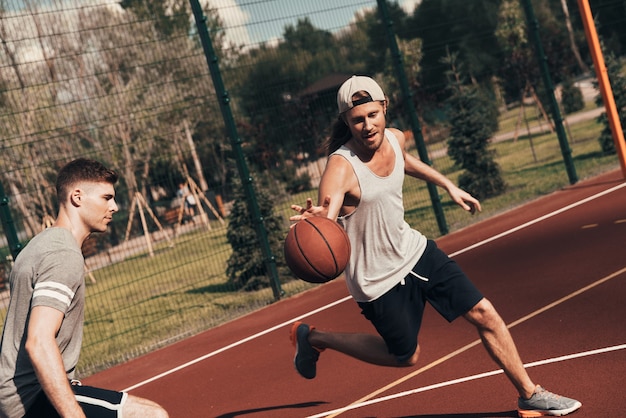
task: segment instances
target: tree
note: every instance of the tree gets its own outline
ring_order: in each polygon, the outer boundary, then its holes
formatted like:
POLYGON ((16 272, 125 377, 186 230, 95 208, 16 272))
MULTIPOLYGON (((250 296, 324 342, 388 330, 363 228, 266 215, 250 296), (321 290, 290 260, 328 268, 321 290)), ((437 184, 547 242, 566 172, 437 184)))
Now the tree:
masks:
POLYGON ((464 64, 464 77, 480 84, 490 81, 498 65, 499 48, 494 33, 497 22, 498 6, 502 0, 422 0, 416 8, 406 27, 412 30, 411 37, 421 38, 423 42, 423 57, 422 61, 424 88, 433 93, 444 95, 448 92, 446 88, 447 83, 445 73, 447 69, 441 60, 447 56, 448 52, 458 53, 458 60, 464 64))
MULTIPOLYGON (((186 127, 191 131, 202 122, 211 137, 195 136, 202 141, 224 141, 223 124, 219 116, 217 99, 206 76, 206 60, 196 39, 189 36, 191 22, 186 1, 173 0, 172 7, 149 1, 126 1, 127 10, 121 11, 108 5, 58 10, 51 5, 30 6, 36 2, 24 2, 25 10, 19 13, 4 13, 0 22, 0 65, 0 79, 4 88, 0 98, 3 110, 0 114, 0 129, 3 133, 0 161, 7 185, 24 220, 26 232, 31 236, 39 230, 42 216, 54 211, 53 185, 56 170, 69 159, 81 155, 100 159, 122 173, 119 197, 123 206, 125 190, 129 201, 137 190, 146 196, 152 182, 150 164, 157 162, 162 166, 181 166, 176 143, 186 144, 189 137, 186 127), (19 42, 26 34, 34 34, 32 43, 19 42), (59 161, 49 161, 50 156, 55 156, 59 161)), ((214 37, 217 52, 222 53, 224 36, 217 33, 214 37)), ((215 11, 208 11, 210 25, 220 25, 215 11)))
POLYGON ((504 191, 506 187, 500 168, 494 158, 494 151, 488 149, 489 140, 497 129, 498 123, 498 112, 493 100, 488 100, 476 85, 464 85, 455 63, 456 54, 451 54, 446 61, 452 68, 448 73, 449 83, 452 93, 446 102, 449 108, 450 136, 448 140, 448 154, 456 164, 465 170, 460 176, 458 182, 460 187, 480 199, 496 196, 504 191))
MULTIPOLYGON (((54 112, 62 104, 63 100, 59 69, 54 56, 56 49, 46 31, 56 25, 58 16, 51 14, 38 14, 37 9, 28 2, 24 2, 28 13, 20 14, 12 14, 0 9, 0 38, 4 53, 0 55, 0 76, 3 86, 0 101, 4 109, 0 114, 0 131, 3 135, 0 156, 0 164, 9 190, 22 217, 24 227, 28 235, 33 235, 41 229, 42 221, 46 216, 54 216, 55 205, 51 191, 56 169, 53 164, 46 164, 50 155, 66 155, 71 146, 66 139, 59 135, 63 130, 65 120, 54 112), (22 63, 23 52, 23 43, 17 42, 24 30, 34 34, 33 41, 41 51, 41 59, 22 63), (41 141, 41 132, 58 139, 57 141, 41 141)), ((66 42, 61 36, 57 43, 66 42)))
POLYGON ((169 37, 176 34, 184 33, 189 30, 190 20, 189 4, 188 0, 174 0, 164 1, 160 0, 156 1, 144 0, 121 0, 119 4, 123 9, 132 11, 140 20, 144 20, 151 21, 154 29, 157 34, 162 37, 169 37))
MULTIPOLYGON (((366 44, 363 49, 352 51, 359 57, 354 60, 356 62, 363 60, 365 63, 365 74, 375 74, 384 72, 386 65, 386 57, 390 48, 385 26, 388 22, 382 22, 377 9, 372 9, 364 12, 356 18, 354 29, 366 35, 366 44)), ((407 40, 410 35, 406 29, 408 16, 398 3, 386 0, 389 18, 392 23, 394 32, 399 39, 407 40)))
POLYGON ((624 25, 624 16, 626 16, 626 2, 613 0, 590 0, 590 5, 594 15, 594 19, 597 20, 597 25, 599 36, 604 40, 606 52, 615 54, 615 56, 620 56, 626 54, 626 25, 624 25))
POLYGON ((581 36, 577 38, 574 36, 569 36, 567 28, 567 20, 562 7, 560 1, 555 0, 548 2, 534 0, 532 4, 539 25, 541 41, 550 71, 551 77, 556 84, 573 77, 584 71, 580 67, 575 54, 566 51, 572 51, 572 46, 571 41, 572 37, 577 39, 582 45, 586 45, 585 39, 580 31, 581 36))
MULTIPOLYGON (((234 175, 233 179, 234 201, 229 220, 227 235, 227 239, 232 249, 232 253, 228 260, 226 272, 231 283, 246 290, 256 290, 270 286, 268 274, 260 242, 257 235, 255 226, 243 190, 240 180, 234 175)), ((260 212, 265 226, 272 253, 275 257, 277 268, 284 270, 285 266, 284 255, 282 247, 284 240, 284 225, 282 217, 274 214, 271 195, 265 190, 257 187, 256 194, 260 212)))
MULTIPOLYGON (((89 81, 100 90, 98 104, 101 114, 114 115, 110 124, 102 124, 101 130, 119 150, 114 154, 116 165, 122 169, 130 200, 138 190, 147 197, 150 185, 160 181, 150 176, 156 173, 149 165, 171 166, 186 176, 188 167, 204 192, 208 188, 200 162, 203 158, 195 150, 211 152, 212 148, 207 143, 224 141, 223 123, 219 116, 218 105, 212 85, 206 78, 206 61, 199 44, 189 34, 191 20, 186 2, 177 1, 174 8, 163 8, 161 2, 144 1, 140 2, 129 1, 125 3, 127 10, 120 18, 125 20, 124 30, 112 31, 83 43, 88 45, 115 44, 125 47, 113 49, 102 48, 99 75, 89 81), (195 129, 200 125, 206 128, 198 134, 195 129), (196 148, 196 142, 203 145, 196 148)), ((209 25, 220 25, 214 11, 207 11, 209 25)), ((221 51, 224 37, 218 34, 214 36, 216 50, 221 51)), ((221 171, 218 165, 213 167, 221 171)))
POLYGON ((285 40, 276 46, 262 45, 239 59, 238 66, 246 68, 246 72, 236 86, 236 93, 239 104, 238 108, 242 113, 240 120, 245 120, 246 137, 246 151, 256 153, 251 161, 260 170, 264 171, 282 169, 286 159, 295 159, 298 154, 316 155, 317 144, 321 143, 322 131, 328 124, 326 120, 323 127, 318 124, 312 114, 307 102, 300 97, 300 92, 321 78, 331 73, 345 70, 345 61, 342 57, 337 41, 329 32, 314 28, 308 19, 300 19, 295 26, 286 26, 285 31, 285 40))
POLYGON ((500 4, 498 23, 495 32, 502 54, 502 63, 499 67, 499 75, 506 95, 511 99, 524 99, 524 92, 527 86, 535 84, 539 79, 539 75, 532 50, 528 40, 526 22, 519 2, 514 0, 505 0, 500 4))
POLYGON ((583 60, 576 42, 576 37, 575 33, 573 29, 572 23, 569 12, 569 8, 566 0, 560 0, 563 13, 565 18, 565 22, 567 30, 569 37, 570 44, 570 48, 580 68, 583 73, 588 73, 591 71, 587 65, 583 60))
MULTIPOLYGON (((415 39, 409 40, 399 39, 398 45, 402 58, 405 72, 412 95, 413 104, 416 109, 420 109, 425 101, 419 94, 423 91, 420 87, 420 79, 421 69, 420 62, 422 57, 421 48, 421 39, 415 39)), ((386 66, 382 76, 385 86, 384 90, 393 105, 389 110, 389 115, 391 119, 398 118, 401 126, 403 121, 405 121, 405 126, 409 126, 408 117, 408 106, 405 101, 407 96, 401 92, 401 88, 397 78, 390 51, 385 55, 385 62, 386 66)))
MULTIPOLYGON (((619 59, 613 53, 609 53, 605 58, 607 71, 611 86, 618 114, 624 135, 626 135, 626 76, 619 59)), ((603 125, 603 129, 598 140, 601 146, 603 154, 612 154, 616 153, 616 148, 612 133, 606 113, 602 113, 597 120, 603 125)), ((598 95, 595 101, 598 106, 603 106, 603 100, 601 95, 598 95)), ((596 80, 593 85, 598 89, 598 83, 596 80)))

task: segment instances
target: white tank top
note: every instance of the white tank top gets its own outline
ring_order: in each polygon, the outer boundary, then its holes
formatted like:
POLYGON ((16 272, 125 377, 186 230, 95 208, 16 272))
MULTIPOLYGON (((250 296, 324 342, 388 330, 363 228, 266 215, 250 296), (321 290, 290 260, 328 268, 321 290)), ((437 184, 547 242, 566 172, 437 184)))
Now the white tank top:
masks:
POLYGON ((344 145, 332 154, 344 157, 352 166, 360 187, 361 197, 357 207, 351 214, 338 218, 338 222, 345 228, 350 239, 351 247, 351 256, 345 271, 345 277, 348 288, 354 299, 359 302, 365 302, 377 299, 404 279, 420 258, 426 248, 427 240, 419 231, 412 229, 404 219, 404 212, 402 190, 405 175, 402 151, 396 137, 389 130, 385 130, 385 137, 392 147, 395 154, 395 167, 389 176, 382 177, 375 174, 351 151, 344 145))

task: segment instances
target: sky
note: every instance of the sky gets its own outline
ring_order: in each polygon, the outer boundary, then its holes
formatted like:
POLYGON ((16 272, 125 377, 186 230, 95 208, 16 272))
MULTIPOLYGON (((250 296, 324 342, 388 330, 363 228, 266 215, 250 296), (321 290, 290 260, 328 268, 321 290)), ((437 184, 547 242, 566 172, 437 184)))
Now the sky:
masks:
MULTIPOLYGON (((376 0, 211 0, 211 4, 219 8, 221 16, 227 29, 228 37, 238 43, 245 43, 270 42, 280 37, 287 24, 295 25, 300 18, 308 17, 315 27, 333 32, 338 29, 344 27, 350 22, 354 20, 355 13, 364 9, 370 9, 376 6, 376 0)), ((410 14, 420 0, 399 0, 398 4, 410 14)))
MULTIPOLYGON (((235 44, 249 47, 262 42, 271 44, 281 37, 286 25, 296 25, 298 20, 307 17, 315 27, 333 32, 345 27, 353 21, 356 13, 376 6, 376 0, 198 0, 202 3, 209 2, 211 7, 217 8, 223 21, 226 37, 235 44)), ((18 40, 19 48, 17 52, 20 61, 25 62, 39 61, 42 57, 40 46, 29 34, 35 33, 34 23, 24 11, 25 4, 24 0, 3 0, 2 3, 8 12, 5 27, 9 34, 8 39, 18 40)), ((39 0, 31 3, 40 12, 58 14, 65 28, 72 27, 73 20, 77 15, 75 11, 86 6, 103 6, 121 10, 118 0, 39 0)), ((415 7, 421 0, 397 0, 399 5, 408 13, 412 13, 415 7)), ((17 48, 17 43, 9 47, 17 48)))
MULTIPOLYGON (((199 0, 203 4, 208 3, 213 7, 218 9, 227 29, 227 35, 237 43, 242 43, 246 44, 271 41, 281 36, 286 25, 290 24, 295 25, 298 19, 308 17, 316 28, 333 31, 345 26, 354 19, 355 13, 364 9, 370 9, 376 6, 376 0, 199 0)), ((69 10, 87 5, 97 5, 108 4, 112 7, 118 7, 119 0, 41 0, 31 3, 40 9, 59 10, 69 10)), ((19 11, 25 9, 25 2, 21 0, 3 0, 2 4, 10 11, 19 11)), ((396 0, 405 11, 411 13, 420 0, 396 0)))

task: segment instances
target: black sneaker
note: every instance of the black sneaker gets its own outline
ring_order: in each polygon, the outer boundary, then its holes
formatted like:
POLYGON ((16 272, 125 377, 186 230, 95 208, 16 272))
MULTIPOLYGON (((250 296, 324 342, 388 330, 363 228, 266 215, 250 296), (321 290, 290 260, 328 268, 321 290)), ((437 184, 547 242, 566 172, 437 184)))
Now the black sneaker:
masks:
POLYGON ((530 399, 518 398, 518 411, 519 417, 525 418, 536 417, 547 415, 552 416, 561 416, 566 415, 579 409, 582 405, 579 401, 555 394, 546 390, 538 385, 530 399))
POLYGON ((312 379, 316 377, 316 363, 319 357, 320 351, 311 345, 308 341, 309 332, 315 328, 298 321, 293 324, 290 333, 290 339, 296 350, 294 360, 295 367, 299 374, 305 378, 312 379))

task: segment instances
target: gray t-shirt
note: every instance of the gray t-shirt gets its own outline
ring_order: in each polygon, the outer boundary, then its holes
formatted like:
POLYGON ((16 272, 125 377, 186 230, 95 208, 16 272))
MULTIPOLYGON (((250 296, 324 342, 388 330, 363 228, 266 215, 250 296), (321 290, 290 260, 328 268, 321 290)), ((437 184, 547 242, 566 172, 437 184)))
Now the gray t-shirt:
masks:
POLYGON ((25 348, 27 326, 30 310, 35 306, 45 306, 54 308, 64 313, 64 318, 56 338, 63 360, 68 379, 72 379, 79 356, 82 341, 84 310, 84 259, 77 243, 70 231, 63 228, 53 227, 42 232, 33 238, 17 257, 9 279, 11 296, 0 344, 0 417, 22 417, 42 389, 39 383, 25 348))

